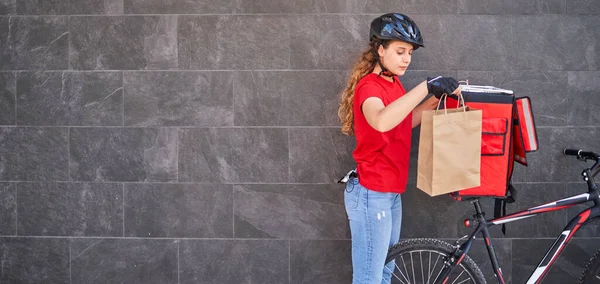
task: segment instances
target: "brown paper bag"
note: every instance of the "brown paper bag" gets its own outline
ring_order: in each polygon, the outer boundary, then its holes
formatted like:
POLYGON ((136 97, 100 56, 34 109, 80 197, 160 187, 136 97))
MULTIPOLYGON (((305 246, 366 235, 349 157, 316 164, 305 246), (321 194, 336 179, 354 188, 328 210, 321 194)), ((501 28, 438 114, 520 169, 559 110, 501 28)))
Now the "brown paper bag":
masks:
MULTIPOLYGON (((436 110, 423 111, 421 125, 418 158, 417 187, 431 196, 439 195, 474 187, 480 186, 481 145, 482 129, 482 111, 472 109, 464 105, 464 100, 459 96, 462 103, 462 107, 451 109, 440 109, 440 103, 436 110)), ((441 101, 446 101, 443 96, 441 101)))

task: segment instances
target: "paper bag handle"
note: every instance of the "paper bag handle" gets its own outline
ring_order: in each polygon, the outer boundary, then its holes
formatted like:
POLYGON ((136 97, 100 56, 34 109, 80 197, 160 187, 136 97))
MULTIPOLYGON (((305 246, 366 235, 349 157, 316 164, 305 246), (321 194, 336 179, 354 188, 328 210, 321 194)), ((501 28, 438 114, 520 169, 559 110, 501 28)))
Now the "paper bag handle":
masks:
MULTIPOLYGON (((435 114, 436 113, 437 114, 439 110, 442 99, 444 102, 444 109, 446 115, 447 113, 447 106, 446 101, 448 97, 449 96, 445 93, 443 93, 438 102, 438 103, 435 114)), ((459 102, 459 104, 458 108, 462 107, 460 106, 465 107, 466 107, 466 105, 464 99, 464 98, 461 93, 457 95, 459 102)), ((464 108, 462 112, 466 112, 466 108, 464 108)))

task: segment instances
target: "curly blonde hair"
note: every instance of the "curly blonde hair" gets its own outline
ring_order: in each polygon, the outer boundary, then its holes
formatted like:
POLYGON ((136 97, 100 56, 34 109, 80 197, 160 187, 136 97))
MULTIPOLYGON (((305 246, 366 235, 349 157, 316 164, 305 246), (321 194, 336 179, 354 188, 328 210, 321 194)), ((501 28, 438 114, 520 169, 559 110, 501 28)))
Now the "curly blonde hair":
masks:
POLYGON ((379 42, 373 41, 369 43, 369 48, 363 52, 358 61, 354 64, 345 88, 341 95, 341 102, 338 111, 338 115, 342 127, 341 132, 346 135, 350 136, 354 134, 353 124, 354 120, 353 107, 355 89, 358 82, 365 76, 373 71, 377 62, 377 55, 379 44, 385 48, 389 47, 389 40, 379 42))

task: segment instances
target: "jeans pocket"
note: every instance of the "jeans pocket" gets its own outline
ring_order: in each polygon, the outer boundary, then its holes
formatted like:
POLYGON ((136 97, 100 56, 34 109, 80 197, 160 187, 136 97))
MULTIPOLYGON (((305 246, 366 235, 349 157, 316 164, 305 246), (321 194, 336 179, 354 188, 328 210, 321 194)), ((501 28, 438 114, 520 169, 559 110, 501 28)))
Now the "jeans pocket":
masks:
POLYGON ((347 209, 355 209, 358 207, 360 200, 361 192, 363 188, 358 182, 359 181, 355 178, 351 178, 346 185, 346 187, 344 193, 344 199, 345 205, 347 209))

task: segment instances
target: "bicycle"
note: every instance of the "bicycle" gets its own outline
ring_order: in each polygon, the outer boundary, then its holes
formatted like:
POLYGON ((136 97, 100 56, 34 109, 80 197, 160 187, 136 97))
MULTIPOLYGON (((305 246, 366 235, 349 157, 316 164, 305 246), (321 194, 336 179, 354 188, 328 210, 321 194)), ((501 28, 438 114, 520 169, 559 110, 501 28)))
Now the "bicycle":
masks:
MULTIPOLYGON (((580 228, 594 219, 600 217, 600 192, 594 178, 600 171, 600 155, 594 152, 569 149, 564 149, 563 154, 574 156, 583 161, 591 160, 595 161, 593 166, 582 171, 582 176, 588 187, 588 192, 565 198, 556 201, 533 207, 495 219, 486 219, 477 197, 471 200, 475 208, 474 218, 465 220, 465 227, 472 227, 473 223, 477 224, 471 234, 457 240, 454 245, 439 240, 422 238, 404 240, 389 249, 386 262, 395 261, 395 268, 392 272, 392 283, 473 283, 480 284, 486 282, 482 272, 475 262, 467 255, 477 235, 482 234, 493 269, 498 283, 505 283, 488 229, 489 227, 536 216, 542 213, 566 209, 581 204, 593 201, 594 205, 581 212, 569 222, 534 270, 526 283, 540 283, 571 238, 580 228), (439 266, 439 272, 435 269, 439 266)), ((600 283, 600 249, 588 262, 579 280, 582 284, 600 283)))

